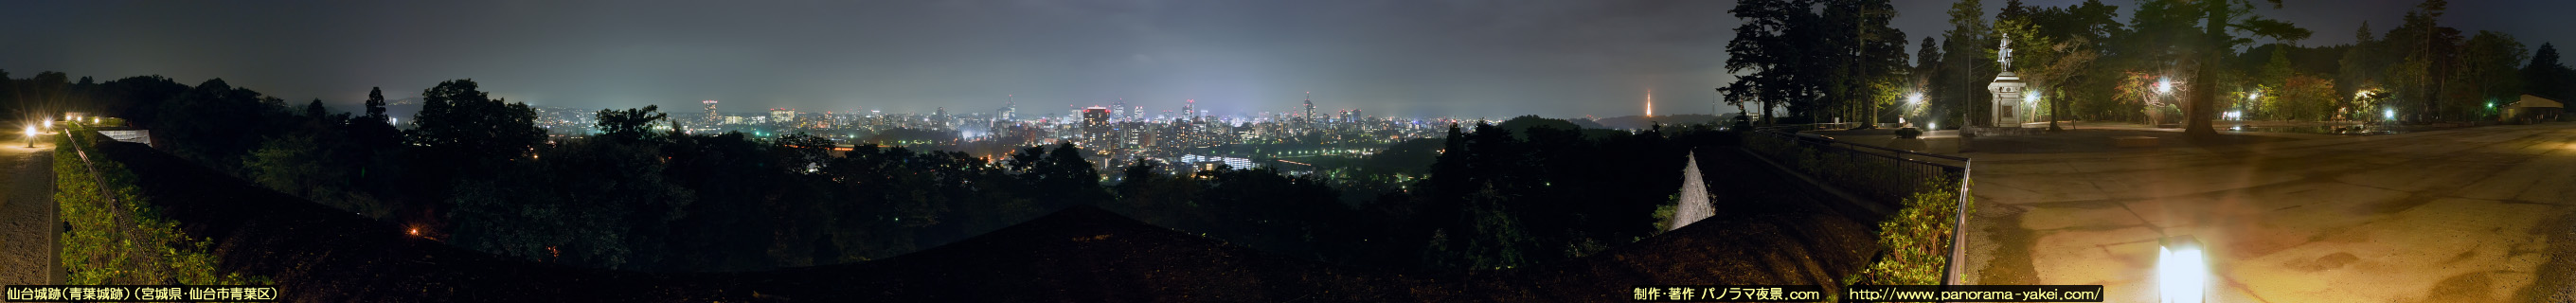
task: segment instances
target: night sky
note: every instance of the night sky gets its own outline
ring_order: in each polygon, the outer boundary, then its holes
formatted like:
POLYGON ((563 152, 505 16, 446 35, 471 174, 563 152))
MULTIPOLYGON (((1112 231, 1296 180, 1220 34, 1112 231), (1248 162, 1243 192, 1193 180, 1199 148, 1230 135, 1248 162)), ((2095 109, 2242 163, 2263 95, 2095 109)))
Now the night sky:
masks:
MULTIPOLYGON (((1610 117, 1640 113, 1645 90, 1655 90, 1659 114, 1708 113, 1715 87, 1733 79, 1723 73, 1724 47, 1737 20, 1726 14, 1733 1, 1143 1, 966 0, 841 2, 628 1, 192 2, 161 1, 8 2, 0 19, 0 67, 21 78, 46 70, 109 79, 158 73, 192 85, 213 77, 296 102, 315 99, 351 107, 372 87, 383 87, 389 98, 409 98, 442 80, 471 77, 496 96, 538 105, 584 108, 663 106, 695 112, 699 100, 720 100, 727 112, 789 107, 810 111, 884 110, 889 112, 992 111, 1015 93, 1022 111, 1063 109, 1068 105, 1106 105, 1122 98, 1151 111, 1176 110, 1185 98, 1220 114, 1289 110, 1309 90, 1320 107, 1362 109, 1374 115, 1610 117)), ((2565 20, 2576 1, 2454 1, 2444 23, 2468 32, 2492 30, 2513 34, 2534 50, 2543 42, 2576 41, 2565 20)), ((2287 0, 2285 10, 2259 10, 2318 32, 2303 45, 2345 44, 2362 20, 2384 33, 2418 0, 2335 1, 2287 0)), ((1898 25, 1914 42, 1947 29, 1948 1, 1899 1, 1898 25)), ((2029 4, 2059 6, 2082 1, 2046 0, 2029 4)), ((1989 20, 2003 1, 1987 1, 1989 20)), ((2129 1, 2104 1, 2128 11, 2129 1)))

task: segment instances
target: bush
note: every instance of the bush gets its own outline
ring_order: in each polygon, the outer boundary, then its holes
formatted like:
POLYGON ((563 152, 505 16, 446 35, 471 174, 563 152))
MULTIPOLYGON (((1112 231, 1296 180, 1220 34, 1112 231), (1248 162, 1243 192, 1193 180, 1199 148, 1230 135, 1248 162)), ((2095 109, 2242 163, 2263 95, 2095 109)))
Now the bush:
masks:
POLYGON ((1915 139, 1924 133, 1922 130, 1912 127, 1906 127, 1895 130, 1894 134, 1899 138, 1906 139, 1915 139))
MULTIPOLYGON (((186 236, 175 221, 165 218, 146 202, 133 182, 136 178, 115 161, 93 157, 94 165, 84 165, 75 145, 70 138, 60 138, 53 159, 53 171, 57 188, 52 195, 61 208, 61 219, 72 228, 61 237, 62 254, 61 265, 70 270, 69 283, 83 285, 185 284, 190 285, 269 285, 275 283, 266 277, 221 273, 211 252, 211 241, 186 236)), ((76 128, 66 134, 80 134, 84 128, 76 128)))
MULTIPOLYGON (((1954 219, 1961 200, 1955 191, 1934 189, 1920 192, 1905 201, 1905 207, 1892 217, 1877 224, 1880 231, 1879 243, 1889 250, 1861 272, 1852 282, 1856 284, 1883 285, 1939 285, 1948 261, 1950 239, 1956 228, 1954 219)), ((1931 186, 1935 188, 1952 184, 1946 180, 1935 180, 1931 186)))

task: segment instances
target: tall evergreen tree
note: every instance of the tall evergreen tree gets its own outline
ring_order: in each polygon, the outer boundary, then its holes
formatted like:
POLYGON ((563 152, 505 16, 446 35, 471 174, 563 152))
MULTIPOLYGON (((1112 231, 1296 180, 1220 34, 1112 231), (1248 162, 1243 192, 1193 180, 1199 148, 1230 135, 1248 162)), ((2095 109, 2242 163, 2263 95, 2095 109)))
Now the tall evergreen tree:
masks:
POLYGON ((2525 90, 2533 95, 2563 101, 2576 101, 2576 71, 2563 64, 2559 53, 2551 43, 2544 43, 2533 55, 2530 61, 2521 71, 2525 84, 2525 90))
POLYGON ((1802 40, 1813 37, 1797 35, 1798 25, 1814 18, 1812 11, 1813 0, 1743 0, 1728 12, 1745 21, 1735 29, 1736 37, 1728 43, 1727 72, 1737 76, 1737 80, 1720 89, 1724 94, 1725 102, 1739 105, 1745 102, 1759 102, 1764 123, 1771 123, 1774 116, 1772 110, 1786 102, 1798 102, 1812 97, 1815 85, 1811 84, 1812 79, 1802 75, 1806 53, 1801 48, 1802 40))
MULTIPOLYGON (((2251 39, 2234 37, 2232 33, 2242 31, 2280 41, 2302 40, 2313 33, 2290 24, 2250 14, 2254 6, 2251 0, 2218 0, 2190 3, 2192 12, 2187 15, 2201 23, 2197 29, 2200 33, 2195 39, 2185 39, 2184 66, 2192 69, 2192 77, 2183 93, 2185 97, 2186 134, 2194 136, 2213 136, 2217 134, 2212 124, 2216 114, 2217 87, 2223 67, 2220 58, 2231 53, 2236 46, 2251 43, 2251 39)), ((2281 0, 2267 0, 2276 8, 2281 7, 2281 0)))
POLYGON ((1941 61, 1944 65, 1939 84, 1946 91, 1932 102, 1957 105, 1957 114, 1962 120, 1957 124, 1962 127, 1986 125, 1990 122, 1985 115, 1973 114, 1986 112, 1991 96, 1984 87, 1998 73, 1995 59, 1995 42, 1990 39, 1991 29, 1984 17, 1982 0, 1962 0, 1954 3, 1947 13, 1951 18, 1952 29, 1944 32, 1944 53, 1948 56, 1941 61))
POLYGON ((1898 13, 1888 0, 1829 0, 1822 3, 1823 7, 1818 24, 1824 37, 1810 40, 1824 42, 1811 53, 1810 62, 1824 63, 1814 69, 1828 72, 1820 102, 1821 117, 1840 118, 1845 121, 1878 122, 1880 109, 1893 102, 1902 92, 1899 75, 1907 68, 1904 58, 1905 33, 1892 27, 1890 22, 1898 13))

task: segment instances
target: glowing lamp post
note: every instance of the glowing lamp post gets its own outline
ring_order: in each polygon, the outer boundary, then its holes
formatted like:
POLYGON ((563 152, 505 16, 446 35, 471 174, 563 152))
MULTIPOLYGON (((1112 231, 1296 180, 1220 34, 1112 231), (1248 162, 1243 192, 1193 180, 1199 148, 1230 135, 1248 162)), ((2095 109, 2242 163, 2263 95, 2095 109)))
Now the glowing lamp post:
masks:
POLYGON ((32 144, 33 140, 37 135, 37 127, 32 125, 25 127, 26 139, 27 143, 25 147, 32 148, 33 146, 32 144))
POLYGON ((2211 273, 2205 254, 2200 242, 2190 235, 2161 238, 2160 252, 2155 279, 2158 283, 2159 302, 2169 303, 2182 302, 2198 303, 2205 301, 2211 273))

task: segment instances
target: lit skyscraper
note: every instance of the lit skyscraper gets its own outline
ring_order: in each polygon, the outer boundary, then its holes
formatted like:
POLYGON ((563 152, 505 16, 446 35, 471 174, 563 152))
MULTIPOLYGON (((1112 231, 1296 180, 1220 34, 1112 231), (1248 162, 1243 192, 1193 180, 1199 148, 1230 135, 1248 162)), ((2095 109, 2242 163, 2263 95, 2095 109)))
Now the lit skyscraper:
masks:
POLYGON ((706 100, 702 102, 705 108, 704 124, 710 126, 719 124, 721 117, 718 113, 717 106, 718 101, 714 100, 706 100))
POLYGON ((1099 138, 1109 130, 1110 121, 1112 114, 1112 109, 1098 106, 1092 106, 1081 110, 1081 122, 1086 134, 1095 139, 1099 138))
POLYGON ((1316 119, 1315 116, 1316 105, 1311 101, 1311 92, 1308 92, 1303 105, 1303 112, 1300 117, 1310 120, 1316 119))
POLYGON ((1110 105, 1109 110, 1110 118, 1115 119, 1123 119, 1130 110, 1128 106, 1124 103, 1123 98, 1110 105))

